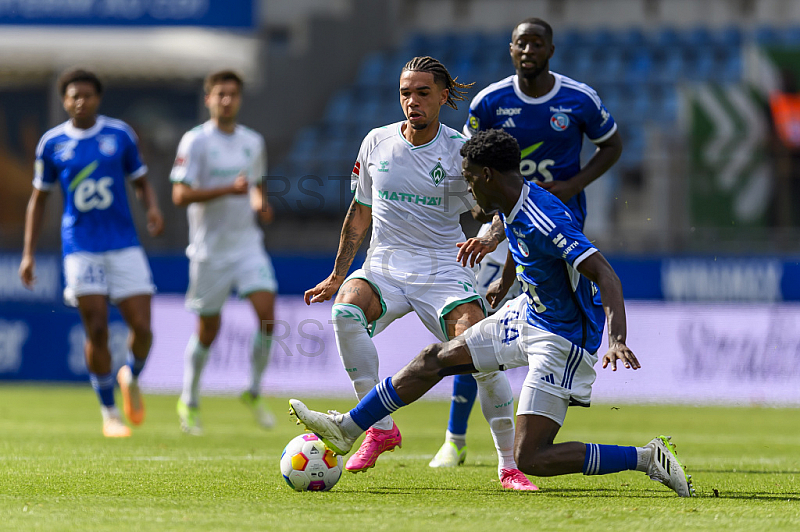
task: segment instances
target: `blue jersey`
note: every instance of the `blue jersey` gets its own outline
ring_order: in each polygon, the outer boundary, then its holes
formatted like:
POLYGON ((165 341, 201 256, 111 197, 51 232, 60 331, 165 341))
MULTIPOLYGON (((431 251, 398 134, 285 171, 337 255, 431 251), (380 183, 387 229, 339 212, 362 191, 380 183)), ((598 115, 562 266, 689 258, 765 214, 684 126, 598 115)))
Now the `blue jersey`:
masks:
POLYGON ((593 353, 599 349, 605 320, 605 316, 596 285, 580 274, 577 270, 578 265, 597 250, 582 233, 570 213, 559 199, 540 187, 524 184, 520 198, 508 217, 503 216, 510 251, 515 262, 517 275, 523 293, 527 295, 528 302, 526 320, 535 327, 554 333, 593 353))
POLYGON ((147 170, 140 157, 135 134, 125 122, 98 115, 95 125, 85 130, 76 128, 68 121, 46 132, 37 146, 33 187, 48 192, 59 182, 63 192, 64 204, 61 229, 63 255, 80 251, 99 252, 126 248, 139 245, 128 202, 125 180, 142 177, 147 170))
MULTIPOLYGON (((556 73, 552 73, 555 77, 555 85, 549 93, 539 98, 528 97, 520 89, 516 74, 488 86, 477 94, 471 103, 464 131, 469 136, 480 130, 502 129, 516 138, 521 150, 521 172, 526 178, 545 182, 569 179, 580 171, 580 156, 584 134, 594 143, 603 142, 613 135, 618 128, 596 93, 591 87, 556 73)), ((568 200, 567 205, 582 229, 586 215, 585 193, 581 192, 568 200)))

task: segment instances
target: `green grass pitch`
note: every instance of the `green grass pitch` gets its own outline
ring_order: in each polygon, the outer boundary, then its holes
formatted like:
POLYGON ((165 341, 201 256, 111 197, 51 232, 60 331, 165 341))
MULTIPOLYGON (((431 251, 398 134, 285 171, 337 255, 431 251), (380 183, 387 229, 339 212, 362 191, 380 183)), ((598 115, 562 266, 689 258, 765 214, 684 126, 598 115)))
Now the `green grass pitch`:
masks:
MULTIPOLYGON (((542 491, 518 493, 501 490, 496 475, 496 459, 486 423, 476 408, 471 419, 466 465, 453 470, 433 470, 426 465, 443 440, 448 407, 446 402, 420 401, 395 415, 404 437, 403 449, 382 456, 374 470, 356 475, 346 473, 332 491, 325 493, 291 492, 280 476, 278 464, 283 445, 302 431, 287 414, 286 399, 270 399, 280 421, 273 431, 260 430, 235 398, 209 397, 202 403, 206 436, 190 437, 179 433, 174 396, 147 396, 147 420, 128 440, 107 440, 101 436, 99 411, 90 386, 52 387, 4 385, 0 389, 0 530, 190 530, 442 530, 800 530, 800 409, 788 409, 596 405, 589 409, 572 408, 558 440, 642 445, 658 434, 672 435, 681 459, 693 475, 698 497, 680 500, 673 492, 635 472, 593 477, 578 475, 533 479, 542 491)), ((313 408, 347 410, 352 401, 302 398, 313 408)))

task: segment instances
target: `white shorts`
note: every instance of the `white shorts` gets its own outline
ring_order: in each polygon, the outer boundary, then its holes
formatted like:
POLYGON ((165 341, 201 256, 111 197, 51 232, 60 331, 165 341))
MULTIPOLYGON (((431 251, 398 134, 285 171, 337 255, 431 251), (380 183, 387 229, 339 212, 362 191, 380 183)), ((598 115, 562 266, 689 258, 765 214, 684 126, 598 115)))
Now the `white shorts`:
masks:
POLYGON ((241 298, 258 291, 277 292, 277 282, 270 258, 266 251, 260 250, 237 261, 190 260, 189 281, 185 305, 187 309, 200 315, 214 315, 219 314, 225 302, 234 289, 241 298))
POLYGON ((148 262, 143 249, 137 246, 123 249, 97 253, 87 252, 74 252, 64 257, 64 268, 66 283, 64 294, 65 303, 70 306, 77 306, 77 298, 88 295, 107 295, 113 304, 135 295, 149 295, 156 292, 148 262))
POLYGON ((381 316, 367 327, 371 336, 378 334, 395 320, 412 311, 416 313, 427 329, 441 341, 447 341, 446 326, 444 318, 450 311, 462 304, 475 301, 483 308, 481 296, 477 293, 475 276, 472 270, 461 266, 455 259, 455 250, 452 257, 446 260, 426 255, 418 255, 402 250, 394 251, 384 250, 369 256, 362 267, 349 275, 345 282, 351 279, 363 279, 369 282, 380 298, 382 309, 381 316))
POLYGON ((587 406, 591 403, 591 389, 596 377, 594 365, 597 361, 597 353, 590 353, 560 336, 540 329, 528 323, 526 319, 527 296, 523 295, 516 298, 505 305, 501 311, 474 325, 463 334, 472 357, 473 363, 479 371, 486 372, 528 365, 529 371, 522 388, 541 390, 561 398, 572 404, 587 406))

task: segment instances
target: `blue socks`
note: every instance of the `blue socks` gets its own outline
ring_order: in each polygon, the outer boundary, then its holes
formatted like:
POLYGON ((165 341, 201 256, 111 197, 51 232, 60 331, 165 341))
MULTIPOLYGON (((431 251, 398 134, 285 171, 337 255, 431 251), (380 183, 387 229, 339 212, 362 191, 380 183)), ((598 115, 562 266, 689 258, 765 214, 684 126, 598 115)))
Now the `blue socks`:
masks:
POLYGON ((586 443, 586 455, 582 471, 584 475, 600 475, 628 470, 637 470, 637 452, 635 447, 627 446, 606 445, 586 443))
POLYGON ((99 375, 90 372, 90 381, 93 388, 97 394, 102 405, 106 407, 115 407, 114 390, 115 382, 114 375, 111 373, 99 375))
POLYGON ((144 367, 147 359, 138 359, 129 351, 126 363, 130 368, 134 378, 138 378, 144 367))
POLYGON ((393 412, 406 405, 398 396, 392 384, 391 377, 387 377, 385 380, 377 384, 349 413, 350 417, 361 429, 365 431, 378 421, 389 415, 393 412))
POLYGON ((472 409, 477 395, 477 384, 474 378, 471 374, 454 375, 454 380, 448 429, 451 434, 460 435, 466 434, 468 421, 472 409))

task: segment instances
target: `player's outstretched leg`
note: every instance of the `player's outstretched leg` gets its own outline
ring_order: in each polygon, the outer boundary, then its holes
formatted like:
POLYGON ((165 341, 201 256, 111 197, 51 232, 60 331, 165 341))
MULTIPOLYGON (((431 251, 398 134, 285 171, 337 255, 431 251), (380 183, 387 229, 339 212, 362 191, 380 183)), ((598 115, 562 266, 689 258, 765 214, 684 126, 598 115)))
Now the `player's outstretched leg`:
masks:
POLYGON ((336 453, 342 455, 349 453, 360 432, 352 436, 346 433, 342 427, 343 416, 335 411, 329 411, 328 414, 311 410, 301 401, 294 399, 289 399, 290 414, 296 416, 298 423, 303 425, 322 439, 327 446, 336 453))
POLYGON ((454 467, 464 464, 467 452, 466 443, 466 436, 468 420, 477 395, 477 383, 471 374, 454 375, 453 391, 448 426, 445 442, 428 465, 433 468, 446 467, 454 467))
POLYGON ((671 437, 666 437, 662 435, 655 438, 645 446, 651 450, 651 454, 647 469, 648 476, 653 480, 661 483, 673 490, 681 497, 691 497, 695 495, 695 490, 692 484, 691 475, 687 475, 684 467, 678 459, 675 447, 671 442, 671 437))

